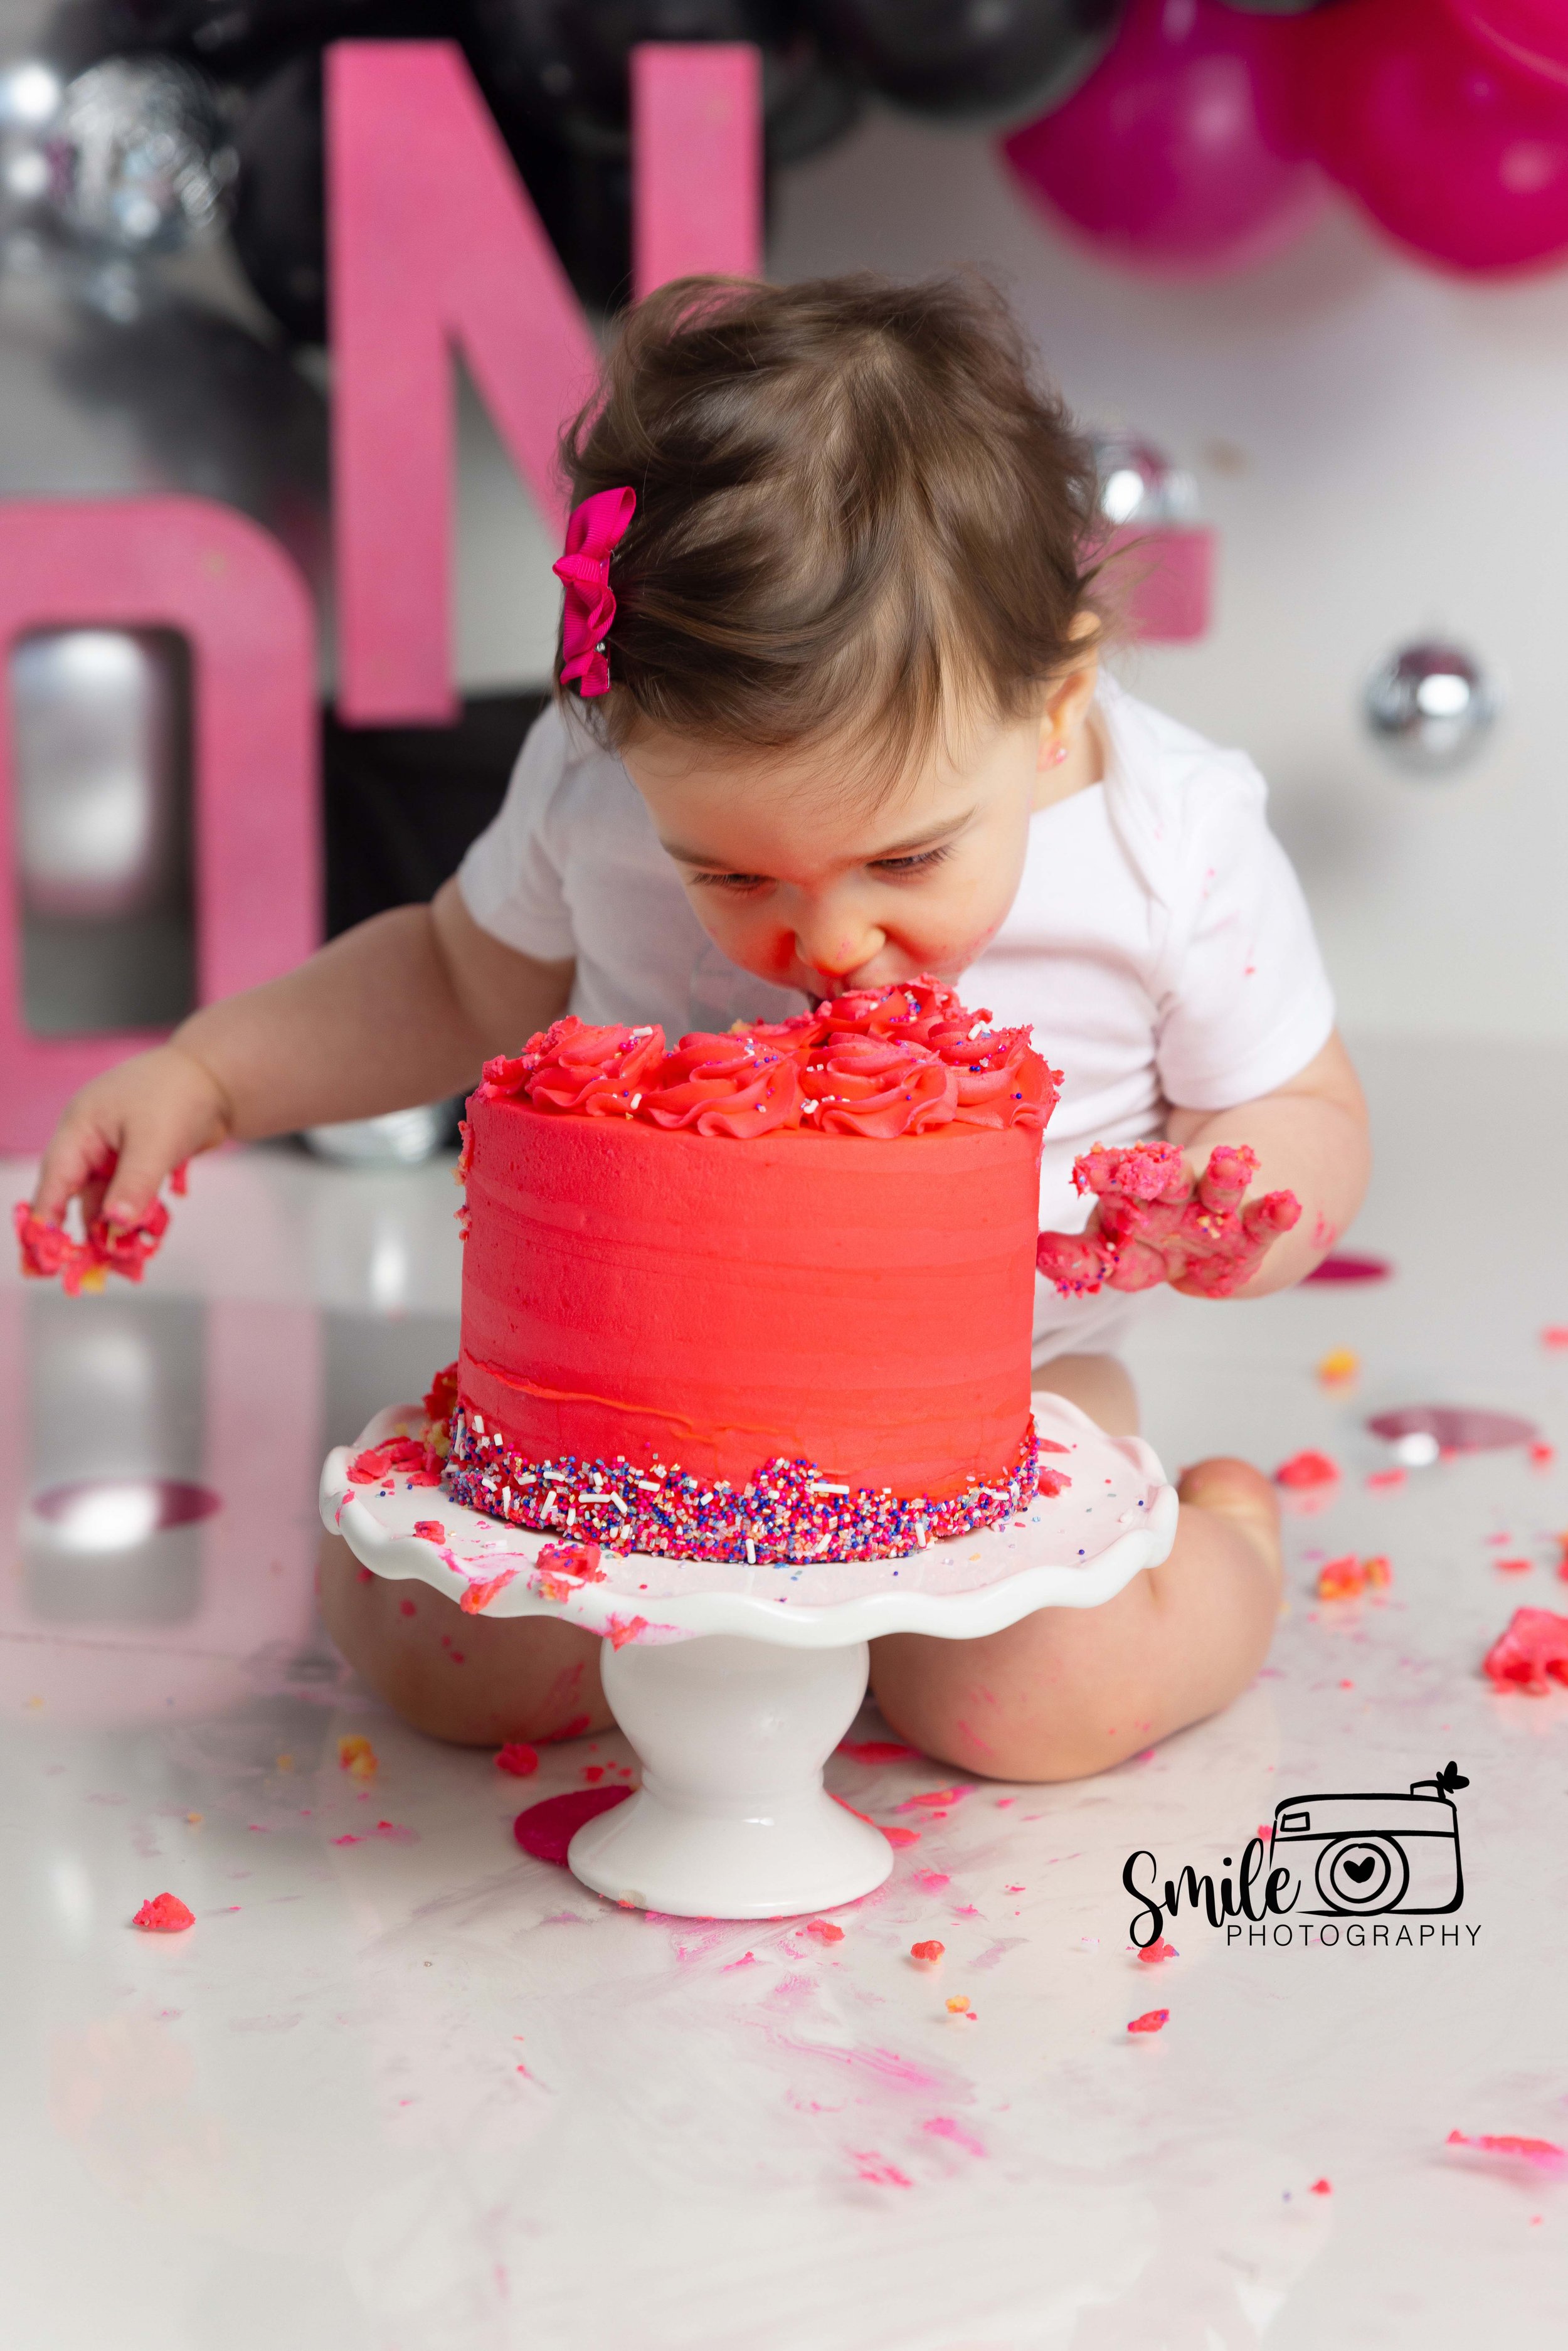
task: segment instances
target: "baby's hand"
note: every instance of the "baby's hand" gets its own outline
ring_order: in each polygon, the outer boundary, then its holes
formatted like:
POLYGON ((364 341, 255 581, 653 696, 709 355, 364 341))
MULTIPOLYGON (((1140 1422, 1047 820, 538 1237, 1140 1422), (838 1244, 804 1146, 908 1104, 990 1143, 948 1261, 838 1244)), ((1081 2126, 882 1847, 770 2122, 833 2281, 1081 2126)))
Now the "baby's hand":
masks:
POLYGON ((1082 1235, 1041 1234, 1036 1254, 1040 1270, 1065 1294, 1093 1292, 1104 1285, 1122 1291, 1141 1290, 1165 1281, 1190 1295, 1228 1298, 1249 1281, 1274 1239, 1295 1226, 1301 1211, 1294 1194, 1282 1190, 1241 1206, 1259 1161, 1248 1146, 1218 1145, 1200 1178, 1189 1179, 1181 1150, 1167 1144, 1146 1144, 1116 1150, 1100 1146, 1076 1159, 1073 1174, 1077 1188, 1096 1194, 1096 1207, 1082 1235))
POLYGON ((132 1057, 88 1083, 70 1102, 45 1154, 31 1207, 41 1226, 60 1227, 71 1199, 79 1199, 84 1229, 101 1219, 111 1235, 143 1226, 156 1207, 160 1185, 183 1161, 227 1138, 229 1110, 218 1083, 194 1057, 172 1043, 132 1057))

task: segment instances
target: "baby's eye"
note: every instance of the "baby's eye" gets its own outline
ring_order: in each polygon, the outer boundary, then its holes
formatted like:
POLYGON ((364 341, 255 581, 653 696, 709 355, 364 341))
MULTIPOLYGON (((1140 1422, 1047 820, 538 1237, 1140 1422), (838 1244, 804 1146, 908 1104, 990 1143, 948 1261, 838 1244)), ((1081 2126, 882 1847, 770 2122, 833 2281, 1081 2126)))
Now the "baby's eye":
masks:
POLYGON ((933 870, 946 861, 951 853, 949 846, 944 845, 926 851, 904 856, 872 861, 868 869, 873 872, 901 877, 917 874, 933 870))
POLYGON ((752 874, 695 871, 690 877, 696 884, 724 890, 735 894, 750 894, 767 886, 767 878, 752 874))

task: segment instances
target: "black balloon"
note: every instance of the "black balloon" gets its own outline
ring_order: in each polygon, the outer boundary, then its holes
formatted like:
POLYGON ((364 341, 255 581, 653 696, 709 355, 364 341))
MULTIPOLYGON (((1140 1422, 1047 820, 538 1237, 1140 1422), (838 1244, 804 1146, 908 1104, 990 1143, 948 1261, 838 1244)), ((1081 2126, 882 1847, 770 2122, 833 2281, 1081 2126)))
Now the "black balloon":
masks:
POLYGON ((49 18, 40 47, 47 57, 71 73, 107 57, 160 50, 203 65, 219 78, 248 83, 266 77, 293 54, 339 37, 369 35, 438 37, 450 30, 450 10, 438 0, 64 0, 49 18))
POLYGON ((765 131, 768 162, 792 162, 828 144, 852 122, 860 103, 854 90, 825 67, 818 48, 784 0, 468 0, 466 46, 491 102, 510 137, 521 131, 591 152, 625 154, 629 133, 629 56, 633 46, 656 41, 755 43, 762 52, 765 131))
POLYGON ((256 293, 293 339, 309 344, 326 340, 323 99, 320 53, 308 52, 291 60, 254 89, 235 133, 239 166, 232 233, 235 252, 256 293))
POLYGON ((800 15, 817 34, 829 58, 851 68, 884 97, 915 110, 939 117, 1045 111, 1065 99, 1106 52, 1120 17, 1122 0, 801 0, 800 15))

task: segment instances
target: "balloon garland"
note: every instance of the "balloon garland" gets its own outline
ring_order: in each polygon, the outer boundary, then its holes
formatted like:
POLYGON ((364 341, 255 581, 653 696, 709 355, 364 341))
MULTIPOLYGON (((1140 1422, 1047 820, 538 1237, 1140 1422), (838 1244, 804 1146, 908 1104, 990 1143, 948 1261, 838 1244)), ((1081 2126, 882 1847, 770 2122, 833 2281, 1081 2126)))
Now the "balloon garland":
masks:
POLYGON ((1568 258, 1568 8, 1563 0, 1131 0, 1121 36, 1103 62, 1062 105, 1004 139, 1003 157, 1032 202, 1105 259, 1146 275, 1210 274, 1269 257, 1313 217, 1310 188, 1335 185, 1415 259, 1470 276, 1537 269, 1568 258))
POLYGON ((1220 273, 1264 261, 1304 230, 1336 188, 1417 261, 1475 276, 1540 268, 1568 258, 1568 0, 61 0, 34 57, 0 72, 0 169, 8 225, 38 214, 49 233, 101 261, 177 249, 230 230, 251 286, 292 339, 313 342, 324 335, 320 54, 342 38, 458 38, 567 270, 590 306, 610 309, 626 298, 630 271, 629 57, 636 44, 664 39, 755 42, 763 56, 765 167, 771 172, 831 145, 872 102, 998 128, 1001 154, 1019 187, 1050 222, 1113 266, 1166 278, 1220 273))

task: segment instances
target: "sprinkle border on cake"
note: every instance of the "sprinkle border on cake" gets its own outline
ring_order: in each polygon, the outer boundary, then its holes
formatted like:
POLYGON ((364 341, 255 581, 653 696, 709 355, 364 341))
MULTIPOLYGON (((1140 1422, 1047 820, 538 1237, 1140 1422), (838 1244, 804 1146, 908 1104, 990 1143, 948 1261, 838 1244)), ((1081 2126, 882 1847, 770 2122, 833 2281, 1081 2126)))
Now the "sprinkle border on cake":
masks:
POLYGON ((643 1468, 624 1460, 528 1459, 507 1447, 472 1406, 461 1401, 452 1415, 444 1488, 454 1499, 498 1520, 529 1531, 594 1541, 605 1550, 706 1562, 798 1565, 823 1560, 866 1562, 905 1558, 934 1544, 969 1536, 1024 1512, 1040 1494, 1055 1497, 1071 1482, 1062 1472, 1044 1466, 1032 1417, 1017 1458, 1007 1472, 942 1499, 903 1496, 832 1479, 812 1463, 779 1456, 763 1464, 745 1487, 699 1479, 674 1462, 643 1468))

